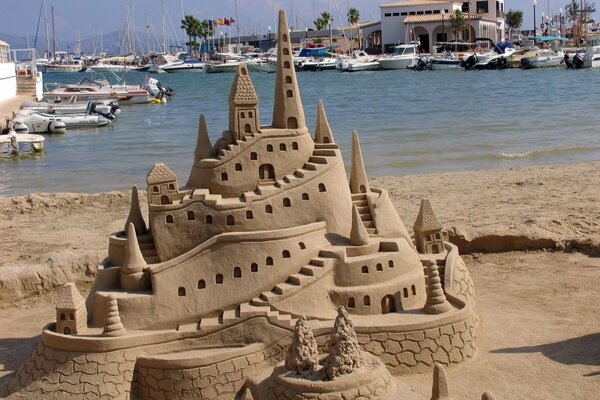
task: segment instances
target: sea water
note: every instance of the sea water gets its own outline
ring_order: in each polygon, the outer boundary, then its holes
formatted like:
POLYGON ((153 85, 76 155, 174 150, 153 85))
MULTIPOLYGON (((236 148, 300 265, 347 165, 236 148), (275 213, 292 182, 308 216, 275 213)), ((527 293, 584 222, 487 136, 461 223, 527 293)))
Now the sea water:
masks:
MULTIPOLYGON (((350 164, 351 135, 353 130, 359 131, 363 155, 369 176, 399 175, 463 170, 516 167, 557 163, 571 163, 600 159, 600 112, 598 100, 600 89, 600 70, 566 70, 561 68, 544 70, 464 71, 381 71, 350 73, 331 71, 297 73, 307 124, 313 134, 316 121, 317 100, 322 99, 336 141, 342 149, 346 165, 350 164)), ((199 114, 205 114, 211 139, 215 141, 228 126, 228 96, 234 74, 183 73, 154 75, 163 85, 173 88, 175 95, 164 105, 122 105, 122 112, 108 128, 72 129, 61 135, 47 135, 43 154, 23 153, 17 157, 3 150, 0 154, 0 195, 13 195, 34 192, 99 192, 127 188, 134 184, 144 188, 146 174, 155 162, 165 162, 177 175, 181 185, 185 184, 192 164, 199 114)), ((263 125, 271 123, 275 74, 251 73, 260 101, 260 118, 263 125)), ((83 73, 44 75, 45 82, 75 82, 82 78, 83 73)), ((135 72, 127 75, 128 83, 143 82, 144 74, 135 72)))

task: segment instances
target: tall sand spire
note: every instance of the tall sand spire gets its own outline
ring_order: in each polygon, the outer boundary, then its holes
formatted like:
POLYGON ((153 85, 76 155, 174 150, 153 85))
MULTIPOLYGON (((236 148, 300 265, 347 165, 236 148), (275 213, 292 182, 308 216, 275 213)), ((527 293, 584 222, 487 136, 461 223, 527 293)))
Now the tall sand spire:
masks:
POLYGON ((352 194, 365 193, 370 192, 370 189, 360 146, 359 136, 357 131, 354 130, 352 140, 352 155, 351 168, 350 189, 352 194))
POLYGON ((434 366, 433 376, 432 395, 430 400, 452 400, 449 394, 447 380, 445 373, 445 371, 441 365, 436 363, 434 366))
POLYGON ((291 46, 291 40, 285 11, 279 10, 279 18, 277 40, 277 64, 272 127, 282 129, 302 129, 306 127, 305 118, 299 89, 294 64, 291 46))
POLYGON ((130 223, 128 228, 127 243, 127 252, 122 271, 125 274, 130 274, 142 272, 147 265, 147 264, 141 252, 137 238, 136 231, 134 227, 133 223, 130 223))
POLYGON ((134 224, 136 234, 141 235, 145 233, 147 229, 140 206, 138 188, 134 185, 132 188, 129 214, 124 227, 124 231, 127 232, 130 224, 134 224))
POLYGON ((195 151, 194 153, 196 161, 212 157, 214 156, 213 148, 209 137, 205 118, 203 113, 199 118, 199 122, 198 133, 195 151))
POLYGON ((325 113, 323 102, 320 100, 318 101, 317 120, 315 138, 315 143, 334 143, 333 133, 328 121, 327 117, 325 113))
POLYGON ((369 235, 363 223, 359 212, 355 204, 352 207, 352 227, 350 237, 350 241, 352 245, 357 246, 361 246, 369 244, 370 240, 369 235))

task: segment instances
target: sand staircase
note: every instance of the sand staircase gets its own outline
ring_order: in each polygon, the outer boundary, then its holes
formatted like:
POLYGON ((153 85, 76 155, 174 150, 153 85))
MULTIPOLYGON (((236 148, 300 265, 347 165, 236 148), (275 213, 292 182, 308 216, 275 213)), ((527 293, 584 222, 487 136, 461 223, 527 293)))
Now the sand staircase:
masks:
POLYGON ((352 194, 352 199, 353 203, 357 208, 361 217, 362 222, 370 236, 376 236, 376 231, 375 224, 372 216, 370 206, 369 206, 366 193, 361 193, 359 194, 352 194))
POLYGON ((161 262, 157 255, 154 241, 151 232, 144 233, 146 234, 138 236, 138 241, 141 252, 147 264, 155 264, 161 262))
POLYGON ((278 310, 271 304, 276 300, 282 299, 293 294, 324 276, 333 269, 335 259, 327 257, 323 250, 318 257, 312 258, 308 264, 302 267, 298 273, 290 275, 285 282, 276 284, 270 292, 263 292, 257 297, 247 302, 241 303, 237 307, 226 310, 220 313, 216 316, 203 318, 197 323, 181 325, 177 329, 183 331, 205 330, 235 323, 251 317, 262 316, 267 317, 272 324, 285 328, 289 328, 293 327, 300 316, 278 310))

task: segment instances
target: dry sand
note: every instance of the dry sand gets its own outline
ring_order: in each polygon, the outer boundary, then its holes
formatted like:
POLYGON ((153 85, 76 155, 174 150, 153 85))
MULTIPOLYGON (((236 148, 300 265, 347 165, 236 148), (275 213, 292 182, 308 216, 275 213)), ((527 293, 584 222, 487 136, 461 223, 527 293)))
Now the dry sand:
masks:
MULTIPOLYGON (((439 219, 455 233, 452 240, 465 251, 476 253, 465 257, 475 281, 481 323, 477 355, 473 361, 446 369, 455 398, 479 399, 483 390, 492 390, 499 399, 600 399, 600 259, 588 255, 600 255, 600 162, 527 168, 382 178, 373 179, 373 184, 389 189, 402 218, 410 229, 417 213, 420 197, 429 197, 439 219), (477 253, 516 250, 535 249, 539 251, 484 254, 477 253), (586 254, 542 251, 541 249, 578 250, 586 254)), ((83 290, 89 287, 97 265, 106 254, 108 234, 121 229, 127 216, 129 193, 125 191, 100 194, 42 194, 0 199, 0 366, 0 395, 6 384, 6 377, 26 359, 37 341, 42 326, 54 317, 55 288, 68 280, 76 281, 83 290)), ((401 378, 425 397, 431 389, 431 374, 420 374, 401 378)))

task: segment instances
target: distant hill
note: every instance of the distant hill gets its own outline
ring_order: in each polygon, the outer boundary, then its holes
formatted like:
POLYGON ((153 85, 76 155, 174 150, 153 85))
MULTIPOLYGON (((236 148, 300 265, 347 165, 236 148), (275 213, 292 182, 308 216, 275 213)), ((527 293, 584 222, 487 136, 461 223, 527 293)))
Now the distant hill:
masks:
MULTIPOLYGON (((104 50, 110 54, 119 54, 119 45, 121 38, 121 31, 114 31, 114 32, 103 34, 102 39, 104 50)), ((26 37, 16 36, 4 33, 0 33, 0 39, 10 44, 12 49, 22 49, 32 47, 34 38, 30 37, 29 45, 26 37)), ((80 48, 82 53, 93 53, 95 50, 100 51, 99 47, 100 43, 99 37, 81 39, 80 48)), ((62 41, 57 37, 57 50, 71 52, 75 51, 77 44, 77 40, 69 41, 62 41)), ((146 52, 147 42, 145 32, 137 32, 138 48, 141 46, 142 50, 146 52)), ((37 40, 36 48, 40 51, 46 51, 46 39, 41 34, 37 40)), ((155 39, 153 47, 158 47, 155 39)))

